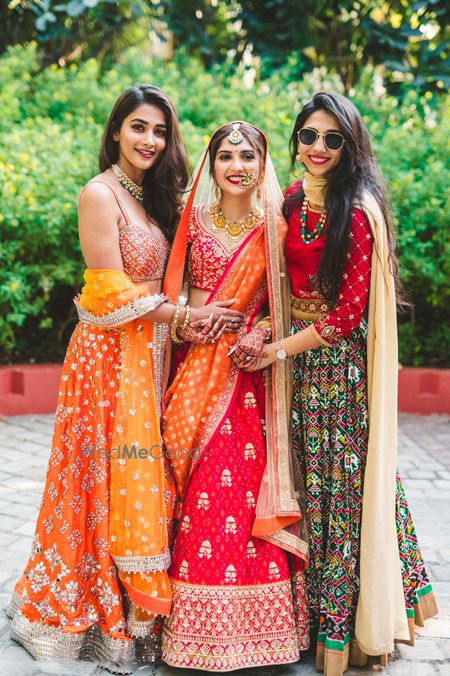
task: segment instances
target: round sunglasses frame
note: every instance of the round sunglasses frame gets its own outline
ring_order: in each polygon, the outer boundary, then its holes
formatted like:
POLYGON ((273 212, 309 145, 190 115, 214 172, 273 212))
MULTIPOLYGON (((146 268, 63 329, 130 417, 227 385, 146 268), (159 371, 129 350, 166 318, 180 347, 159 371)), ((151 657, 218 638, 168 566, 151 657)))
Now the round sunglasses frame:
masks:
POLYGON ((330 152, 336 152, 342 149, 346 141, 344 137, 341 133, 337 132, 333 132, 319 133, 316 129, 309 127, 302 127, 297 133, 298 142, 304 145, 309 146, 313 146, 317 141, 319 137, 323 137, 325 146, 330 152), (334 136, 338 136, 342 139, 342 143, 340 147, 334 149, 329 147, 326 142, 326 138, 328 134, 333 134, 334 136), (300 138, 301 131, 305 131, 315 132, 316 136, 313 142, 309 144, 304 143, 300 138))

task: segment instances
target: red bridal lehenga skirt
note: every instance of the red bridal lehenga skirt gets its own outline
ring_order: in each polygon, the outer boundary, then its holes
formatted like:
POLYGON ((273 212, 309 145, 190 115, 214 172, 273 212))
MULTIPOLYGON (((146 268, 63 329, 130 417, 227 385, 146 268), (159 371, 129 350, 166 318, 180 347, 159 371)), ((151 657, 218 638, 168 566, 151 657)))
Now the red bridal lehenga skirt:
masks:
MULTIPOLYGON (((293 433, 294 448, 300 461, 306 484, 306 519, 309 540, 310 562, 306 575, 310 614, 311 641, 317 644, 317 667, 334 676, 342 675, 349 663, 361 667, 366 659, 354 643, 356 611, 359 593, 360 534, 364 477, 368 442, 367 367, 366 343, 367 325, 363 320, 359 329, 355 330, 336 347, 322 347, 301 353, 294 358, 293 433)), ((412 644, 414 639, 414 623, 423 626, 423 621, 437 612, 431 585, 426 571, 401 481, 397 475, 396 500, 396 523, 406 606, 412 644)), ((304 330, 310 322, 294 319, 292 333, 304 330)))
MULTIPOLYGON (((153 661, 157 655, 162 622, 140 622, 128 612, 128 600, 109 551, 109 460, 98 449, 110 449, 121 371, 120 329, 103 329, 80 323, 73 333, 65 358, 56 413, 53 439, 44 492, 29 561, 15 588, 8 612, 12 620, 11 637, 23 645, 37 660, 80 659, 123 665, 122 673, 131 673, 133 656, 145 661, 153 661)), ((160 372, 163 356, 160 347, 165 345, 165 327, 155 325, 153 360, 156 372, 160 372)), ((166 485, 171 484, 171 476, 166 469, 166 485)), ((173 507, 166 502, 167 516, 173 507)), ((175 492, 166 491, 167 498, 175 492)))
POLYGON ((255 506, 266 462, 264 430, 264 406, 265 398, 263 373, 242 373, 236 397, 218 431, 193 471, 184 501, 170 569, 173 594, 173 607, 169 618, 164 620, 162 659, 172 666, 217 671, 295 662, 299 659, 299 651, 308 648, 308 618, 303 573, 290 570, 287 553, 276 546, 251 535, 255 514, 255 506))

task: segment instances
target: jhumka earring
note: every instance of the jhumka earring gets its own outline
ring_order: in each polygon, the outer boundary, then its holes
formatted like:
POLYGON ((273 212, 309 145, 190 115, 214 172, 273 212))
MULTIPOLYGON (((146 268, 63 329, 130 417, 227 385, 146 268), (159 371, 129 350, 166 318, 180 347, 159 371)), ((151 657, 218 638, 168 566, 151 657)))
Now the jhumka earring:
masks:
POLYGON ((217 182, 215 180, 214 183, 214 192, 216 201, 219 202, 219 201, 221 197, 221 190, 217 182))
POLYGON ((260 177, 256 194, 258 200, 261 200, 262 194, 262 188, 264 180, 264 173, 262 173, 260 177))

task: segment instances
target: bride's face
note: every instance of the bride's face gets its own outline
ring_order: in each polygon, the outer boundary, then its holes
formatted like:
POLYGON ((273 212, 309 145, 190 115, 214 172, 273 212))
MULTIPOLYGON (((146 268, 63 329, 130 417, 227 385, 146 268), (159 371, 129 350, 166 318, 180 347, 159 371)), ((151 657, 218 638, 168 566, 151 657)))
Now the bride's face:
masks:
POLYGON ((253 192, 257 187, 259 181, 261 168, 258 153, 245 138, 240 144, 231 144, 226 137, 221 143, 214 161, 214 174, 217 184, 224 194, 234 195, 243 195, 244 193, 253 192))

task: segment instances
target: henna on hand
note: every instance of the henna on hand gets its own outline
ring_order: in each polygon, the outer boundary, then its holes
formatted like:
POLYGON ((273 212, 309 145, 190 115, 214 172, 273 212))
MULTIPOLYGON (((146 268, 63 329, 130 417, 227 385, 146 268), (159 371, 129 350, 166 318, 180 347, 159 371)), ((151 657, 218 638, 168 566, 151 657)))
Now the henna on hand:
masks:
POLYGON ((202 319, 188 324, 184 329, 179 329, 178 334, 183 341, 199 344, 214 344, 220 337, 223 333, 226 327, 225 317, 221 316, 216 320, 214 320, 214 316, 212 312, 207 320, 202 319))
POLYGON ((241 368, 247 368, 254 365, 261 355, 268 336, 268 328, 265 326, 257 326, 248 333, 240 335, 233 351, 233 360, 235 364, 241 368))

